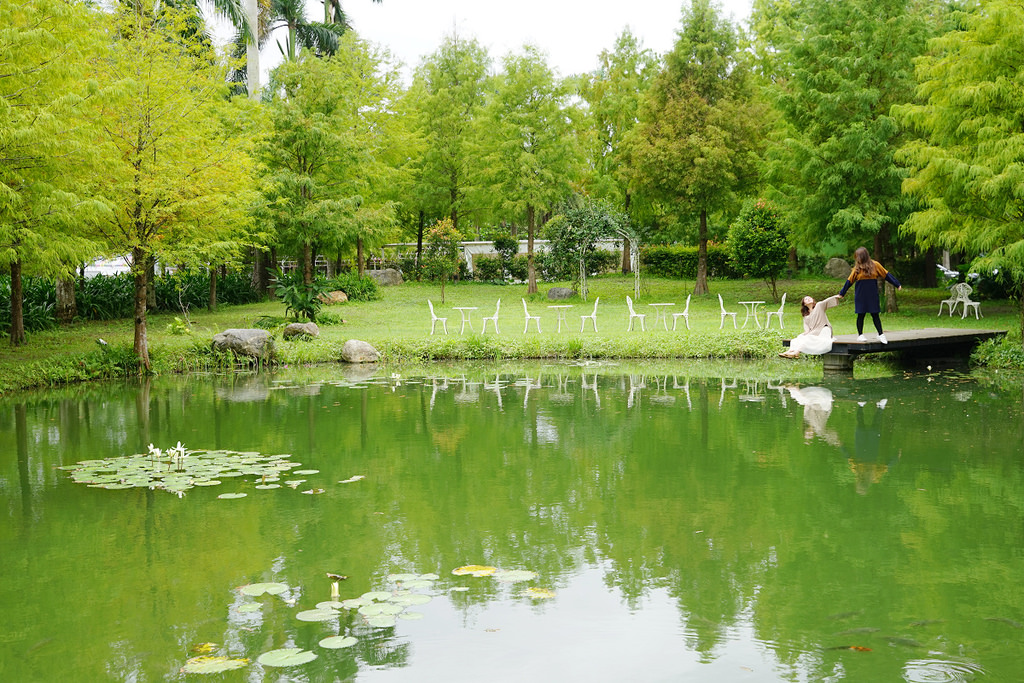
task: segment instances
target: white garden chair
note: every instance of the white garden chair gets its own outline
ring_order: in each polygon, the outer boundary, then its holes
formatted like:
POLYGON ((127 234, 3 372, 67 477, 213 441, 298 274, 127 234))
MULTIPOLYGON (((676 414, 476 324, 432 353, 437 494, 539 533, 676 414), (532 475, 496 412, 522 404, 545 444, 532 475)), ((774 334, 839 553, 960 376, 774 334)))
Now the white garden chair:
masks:
POLYGON ((677 326, 678 318, 683 317, 687 330, 689 330, 690 326, 688 318, 688 311, 692 294, 688 295, 685 307, 682 312, 674 313, 672 314, 673 320, 673 325, 672 330, 675 331, 677 326))
POLYGON ((720 325, 720 331, 724 326, 724 322, 727 316, 731 316, 734 324, 734 329, 738 329, 736 318, 738 313, 734 312, 730 312, 725 309, 724 302, 721 294, 718 294, 720 305, 721 318, 720 325))
POLYGON ((958 283, 953 286, 951 290, 951 296, 948 298, 940 301, 940 307, 937 316, 941 316, 942 309, 944 305, 947 307, 949 316, 951 317, 953 311, 960 302, 959 296, 959 284, 963 283, 958 283))
POLYGON ((629 323, 627 331, 632 331, 633 327, 634 319, 638 318, 641 326, 642 331, 645 331, 645 322, 646 314, 640 314, 636 313, 633 307, 633 302, 630 296, 626 295, 626 299, 629 312, 629 323))
POLYGON ((481 334, 486 333, 487 322, 490 321, 493 323, 495 334, 500 333, 498 322, 501 301, 499 297, 494 315, 489 317, 482 317, 482 330, 481 334))
POLYGON ((436 323, 441 322, 446 335, 448 334, 447 330, 446 323, 447 318, 444 318, 436 316, 432 303, 428 298, 428 305, 430 310, 431 318, 431 335, 433 335, 435 331, 436 323))
POLYGON ((770 322, 773 316, 777 317, 780 324, 780 329, 784 329, 783 316, 787 293, 784 292, 781 302, 780 308, 776 311, 766 311, 766 318, 765 329, 770 329, 770 322))
POLYGON ((596 315, 599 301, 601 297, 597 297, 595 300, 593 312, 589 315, 581 315, 581 332, 583 332, 585 325, 585 321, 588 319, 592 320, 593 325, 595 334, 597 332, 596 319, 596 315))
POLYGON ((525 316, 524 334, 526 334, 528 330, 529 323, 531 320, 535 322, 537 331, 539 333, 541 332, 540 325, 540 317, 530 315, 524 298, 522 300, 525 316))
POLYGON ((980 319, 980 302, 971 300, 969 296, 973 290, 972 290, 971 286, 965 283, 960 283, 955 287, 960 287, 960 303, 963 308, 962 314, 962 318, 966 318, 969 309, 973 308, 977 319, 980 319))

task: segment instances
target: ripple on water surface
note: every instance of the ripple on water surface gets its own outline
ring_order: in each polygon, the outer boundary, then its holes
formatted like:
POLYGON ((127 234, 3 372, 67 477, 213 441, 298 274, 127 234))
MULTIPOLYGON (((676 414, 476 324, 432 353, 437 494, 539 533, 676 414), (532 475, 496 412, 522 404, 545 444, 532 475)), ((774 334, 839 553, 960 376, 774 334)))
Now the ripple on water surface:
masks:
POLYGON ((910 683, 950 683, 974 681, 985 673, 981 667, 972 663, 948 660, 930 659, 909 660, 904 668, 904 680, 910 683))

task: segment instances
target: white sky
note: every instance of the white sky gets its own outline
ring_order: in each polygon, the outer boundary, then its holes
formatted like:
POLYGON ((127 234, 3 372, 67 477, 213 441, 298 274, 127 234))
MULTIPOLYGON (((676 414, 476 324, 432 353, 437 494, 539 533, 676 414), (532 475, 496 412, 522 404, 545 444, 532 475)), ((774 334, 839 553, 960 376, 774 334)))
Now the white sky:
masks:
MULTIPOLYGON (((342 0, 345 10, 360 36, 387 49, 405 65, 404 73, 408 76, 424 57, 437 49, 444 37, 456 30, 461 37, 476 39, 487 48, 497 68, 502 57, 529 42, 544 50, 552 67, 562 76, 594 70, 600 51, 613 48, 615 40, 627 25, 644 47, 661 54, 670 50, 675 40, 684 0, 511 0, 500 2, 493 0, 384 0, 379 4, 366 0, 342 0)), ((722 14, 741 24, 750 16, 751 0, 718 0, 722 14)), ((280 53, 273 39, 263 49, 261 59, 263 72, 280 61, 280 53)), ((307 19, 321 21, 323 17, 323 0, 307 0, 307 19)))

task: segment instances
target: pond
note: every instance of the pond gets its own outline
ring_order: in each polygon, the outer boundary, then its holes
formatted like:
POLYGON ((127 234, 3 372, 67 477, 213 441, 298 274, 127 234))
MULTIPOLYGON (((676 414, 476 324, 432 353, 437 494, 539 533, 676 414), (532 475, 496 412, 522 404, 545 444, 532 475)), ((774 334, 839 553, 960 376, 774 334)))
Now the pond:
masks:
POLYGON ((0 567, 0 681, 447 681, 1020 681, 1024 658, 1024 413, 1021 380, 947 372, 792 382, 714 363, 626 365, 437 366, 434 376, 354 375, 330 368, 253 376, 157 378, 143 385, 101 384, 0 401, 0 567), (109 459, 139 454, 127 475, 109 459), (204 667, 240 667, 207 676, 183 672, 204 667), (203 461, 203 472, 176 473, 203 461), (181 442, 188 457, 166 452, 181 442))

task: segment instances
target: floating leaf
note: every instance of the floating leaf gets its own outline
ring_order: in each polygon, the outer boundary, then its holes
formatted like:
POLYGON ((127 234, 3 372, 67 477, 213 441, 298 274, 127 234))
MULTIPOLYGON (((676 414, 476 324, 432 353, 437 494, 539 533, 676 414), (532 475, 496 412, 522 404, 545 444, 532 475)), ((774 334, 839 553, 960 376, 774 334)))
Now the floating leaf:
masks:
POLYGON ((339 649, 351 647, 358 642, 357 638, 350 636, 343 636, 338 635, 325 638, 318 642, 320 646, 329 649, 339 649))
POLYGON ((351 483, 359 481, 366 477, 363 475, 356 475, 348 479, 337 482, 339 483, 351 483))
POLYGON ((328 608, 317 608, 317 609, 301 611, 295 615, 298 620, 308 622, 314 622, 329 621, 338 617, 339 614, 336 610, 328 608))
POLYGON ((384 601, 388 600, 392 597, 392 593, 388 591, 373 591, 365 593, 360 597, 370 600, 375 601, 384 601))
POLYGON ((392 604, 403 606, 409 606, 426 604, 432 600, 431 596, 420 594, 410 594, 406 595, 396 596, 391 599, 392 604))
POLYGON ((523 591, 523 596, 538 599, 545 599, 554 598, 556 594, 552 591, 548 589, 536 587, 530 587, 523 591))
POLYGON ((265 594, 278 595, 288 590, 287 584, 272 582, 256 583, 243 586, 238 590, 244 595, 255 597, 265 594))
POLYGON ((385 603, 374 603, 361 606, 358 610, 359 613, 366 617, 378 616, 384 614, 383 608, 385 607, 385 603))
POLYGON ((248 495, 245 493, 225 493, 218 495, 218 499, 237 499, 246 497, 248 495))
POLYGON ((257 662, 263 666, 272 667, 288 667, 300 665, 314 660, 319 656, 314 653, 300 648, 286 648, 269 651, 257 657, 257 662))
POLYGON ((255 489, 264 490, 268 490, 272 489, 281 488, 280 484, 272 483, 270 484, 262 484, 254 486, 255 489))
POLYGON ((450 590, 453 592, 465 592, 470 590, 469 587, 461 586, 457 586, 459 587, 454 587, 450 590))
POLYGON ((343 602, 333 601, 326 601, 317 603, 316 608, 319 609, 340 609, 344 607, 343 602))
POLYGON ((494 573, 494 578, 501 582, 512 583, 527 581, 531 580, 537 577, 536 572, 524 570, 501 570, 494 573))
POLYGON ((209 674, 218 673, 243 668, 249 664, 249 660, 244 658, 231 658, 224 656, 199 656, 187 660, 181 671, 182 673, 199 674, 209 674))
POLYGON ((312 489, 300 492, 306 494, 314 495, 321 494, 325 492, 325 490, 321 488, 315 488, 317 489, 312 489))
POLYGON ((468 565, 456 569, 452 571, 452 574, 458 576, 467 575, 471 575, 475 577, 483 577, 492 575, 497 571, 496 567, 477 565, 468 565))
POLYGON ((372 603, 374 601, 361 597, 344 600, 341 603, 344 609, 357 609, 365 605, 372 603))
POLYGON ((413 580, 403 583, 404 587, 411 589, 422 588, 429 588, 433 586, 433 582, 428 580, 418 579, 413 580))
POLYGON ((434 573, 426 573, 428 574, 423 574, 418 577, 418 580, 427 581, 434 581, 439 580, 440 576, 434 573))
POLYGON ((395 616, 389 615, 381 615, 368 618, 366 621, 368 625, 378 628, 386 628, 395 626, 396 622, 395 616))
POLYGON ((390 574, 387 576, 388 580, 395 582, 411 581, 419 578, 419 576, 415 574, 405 573, 400 573, 396 574, 390 574))
POLYGON ((309 475, 318 474, 320 471, 316 469, 305 469, 301 470, 295 470, 290 474, 297 475, 304 475, 302 476, 309 475))
POLYGON ((221 484, 221 481, 217 480, 197 480, 192 483, 196 486, 215 486, 221 484))
POLYGON ((417 612, 404 612, 400 614, 399 613, 398 618, 405 620, 419 620, 424 618, 424 614, 417 612))
POLYGON ((261 605, 258 603, 244 603, 236 608, 236 612, 241 613, 250 613, 258 611, 261 609, 261 605))
POLYGON ((207 643, 199 643, 193 646, 190 651, 196 654, 208 654, 217 650, 219 646, 217 643, 205 642, 207 643))

